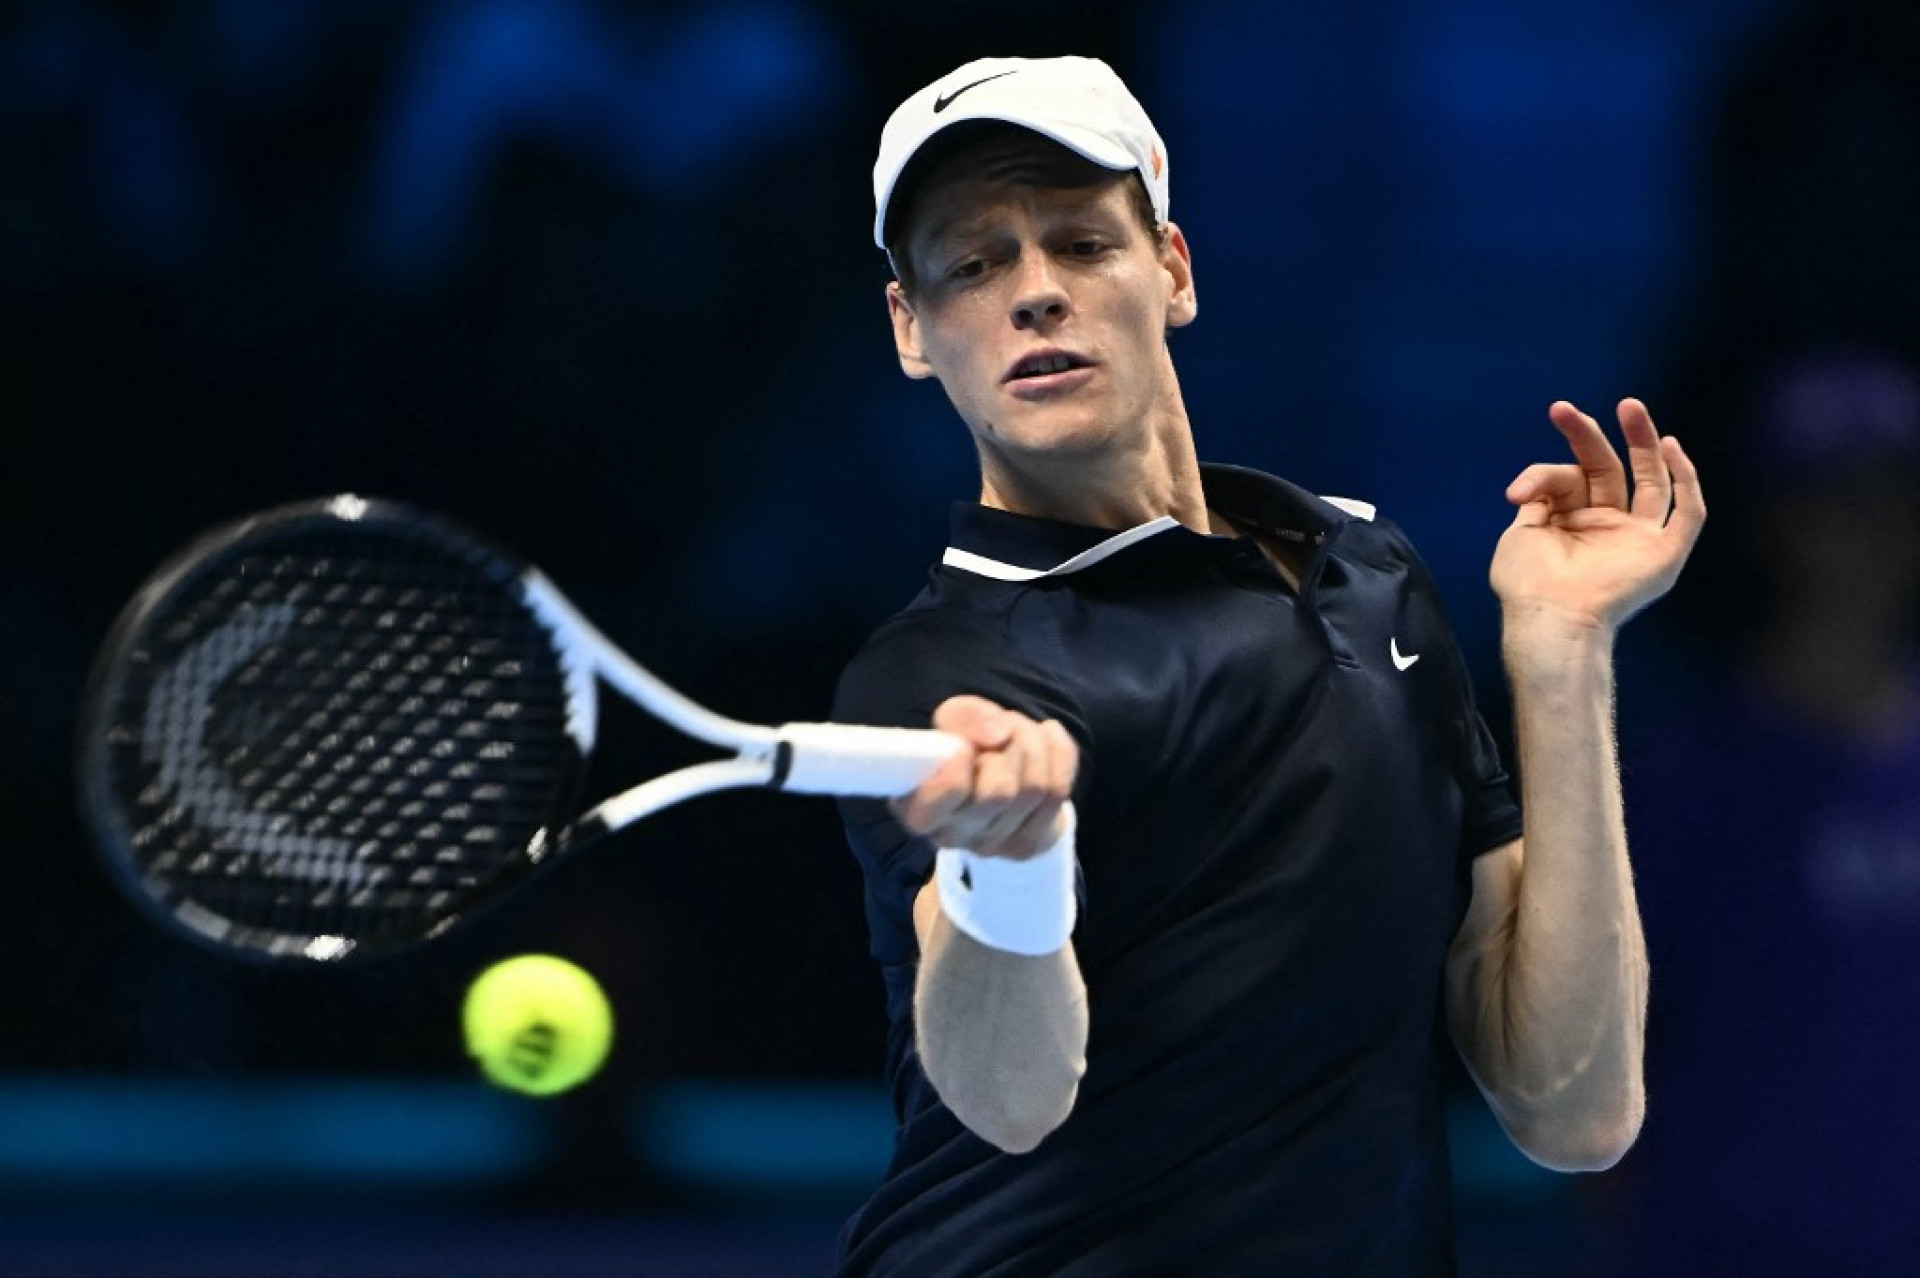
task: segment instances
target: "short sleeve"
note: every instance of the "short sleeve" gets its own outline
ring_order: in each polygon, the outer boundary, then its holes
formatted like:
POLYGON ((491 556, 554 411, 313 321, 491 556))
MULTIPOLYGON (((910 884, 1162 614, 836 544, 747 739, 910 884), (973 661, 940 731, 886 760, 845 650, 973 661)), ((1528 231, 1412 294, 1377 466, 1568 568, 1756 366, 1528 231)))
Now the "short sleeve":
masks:
MULTIPOLYGON (((1039 719, 1057 719, 1083 744, 1081 786, 1087 781, 1084 725, 1053 679, 1021 659, 991 618, 908 612, 890 622, 872 637, 842 672, 832 714, 836 722, 919 728, 930 727, 935 709, 951 696, 975 694, 1039 719)), ((915 960, 918 948, 911 915, 912 902, 933 871, 935 847, 901 827, 884 800, 841 799, 840 807, 850 846, 862 868, 874 957, 887 966, 915 960)))
POLYGON ((1511 777, 1494 737, 1479 710, 1470 672, 1459 649, 1452 622, 1431 572, 1401 531, 1388 524, 1413 570, 1415 586, 1425 597, 1424 603, 1445 630, 1451 681, 1449 715, 1452 726, 1452 768, 1463 799, 1460 856, 1469 860, 1521 837, 1522 815, 1511 777))
POLYGON ((1470 681, 1463 674, 1464 716, 1468 727, 1462 773, 1465 807, 1462 829, 1461 854, 1471 859, 1522 837, 1522 816, 1511 779, 1492 735, 1474 703, 1470 681))

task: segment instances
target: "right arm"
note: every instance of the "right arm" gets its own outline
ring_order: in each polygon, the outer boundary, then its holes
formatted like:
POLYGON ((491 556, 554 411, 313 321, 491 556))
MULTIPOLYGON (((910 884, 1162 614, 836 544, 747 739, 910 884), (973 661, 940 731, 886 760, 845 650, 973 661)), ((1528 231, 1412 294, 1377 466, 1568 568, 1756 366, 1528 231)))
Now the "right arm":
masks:
MULTIPOLYGON (((1063 1121, 1072 1108, 1084 1068, 1088 1028, 1086 992, 1071 941, 1050 954, 1030 956, 992 948, 957 928, 945 912, 931 880, 917 894, 912 912, 921 952, 914 1001, 918 1053, 926 1075, 947 1106, 972 1132, 1009 1153, 1027 1153, 1063 1121)), ((1057 722, 1040 723, 978 697, 957 697, 941 704, 933 725, 961 737, 969 744, 894 808, 904 825, 942 847, 966 847, 979 856, 1025 860, 1051 845, 1061 832, 1078 762, 1077 746, 1057 722)))

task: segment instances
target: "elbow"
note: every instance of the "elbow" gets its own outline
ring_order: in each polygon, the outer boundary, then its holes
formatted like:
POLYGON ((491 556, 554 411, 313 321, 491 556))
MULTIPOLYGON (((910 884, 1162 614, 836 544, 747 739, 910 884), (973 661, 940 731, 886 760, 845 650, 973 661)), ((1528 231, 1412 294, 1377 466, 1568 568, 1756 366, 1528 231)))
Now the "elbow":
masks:
POLYGON ((1031 1152, 1067 1119, 1077 1099, 1078 1073, 1059 1086, 1036 1088, 1031 1086, 1013 1091, 991 1089, 968 1096, 963 1088, 950 1092, 935 1085, 956 1117, 974 1134, 1005 1153, 1018 1155, 1031 1152))
POLYGON ((1085 1067, 1083 1055, 1065 1053, 1014 1059, 996 1053, 983 1060, 977 1055, 959 1054, 950 1057, 922 1051, 922 1065, 930 1082, 945 1105, 968 1130, 1001 1151, 1012 1154, 1028 1154, 1064 1123, 1074 1108, 1085 1067))
POLYGON ((1636 1142, 1644 1120, 1644 1099, 1638 1093, 1603 1111, 1574 1115, 1541 1115, 1525 1121, 1507 1123, 1507 1129, 1513 1141, 1530 1160, 1550 1170, 1567 1173, 1590 1173, 1608 1170, 1620 1162, 1636 1142))

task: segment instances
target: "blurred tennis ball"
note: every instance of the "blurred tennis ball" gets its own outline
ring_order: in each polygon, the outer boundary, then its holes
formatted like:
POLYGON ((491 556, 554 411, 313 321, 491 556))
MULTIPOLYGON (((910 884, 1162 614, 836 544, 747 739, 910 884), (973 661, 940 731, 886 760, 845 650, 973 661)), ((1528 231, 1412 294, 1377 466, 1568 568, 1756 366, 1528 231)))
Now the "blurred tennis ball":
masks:
POLYGON ((612 1044, 613 1016, 608 999, 594 978, 576 964, 551 955, 525 954, 504 960, 485 969, 467 989, 462 1017, 467 1049, 489 1081, 510 1090, 543 1097, 562 1092, 590 1079, 606 1059, 612 1044))

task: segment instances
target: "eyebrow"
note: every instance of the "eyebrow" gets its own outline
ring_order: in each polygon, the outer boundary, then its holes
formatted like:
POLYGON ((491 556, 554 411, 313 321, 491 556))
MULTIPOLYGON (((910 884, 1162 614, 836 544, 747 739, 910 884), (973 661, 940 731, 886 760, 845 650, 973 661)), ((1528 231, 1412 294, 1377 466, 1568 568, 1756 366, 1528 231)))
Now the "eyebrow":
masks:
POLYGON ((927 247, 932 247, 945 238, 959 234, 973 223, 983 220, 980 215, 965 211, 956 211, 943 214, 935 214, 923 217, 918 232, 911 238, 919 240, 927 247))
MULTIPOLYGON (((954 238, 966 238, 982 233, 992 221, 990 214, 961 206, 942 213, 931 209, 920 216, 920 228, 911 238, 918 241, 927 249, 937 248, 943 241, 954 238)), ((1056 208, 1048 212, 1051 218, 1085 226, 1090 229, 1126 220, 1126 213, 1102 206, 1105 191, 1092 191, 1089 198, 1076 202, 1072 208, 1056 208)), ((1050 192, 1078 193, 1092 189, 1078 186, 1065 187, 1054 184, 1037 182, 1028 184, 1050 192)))

